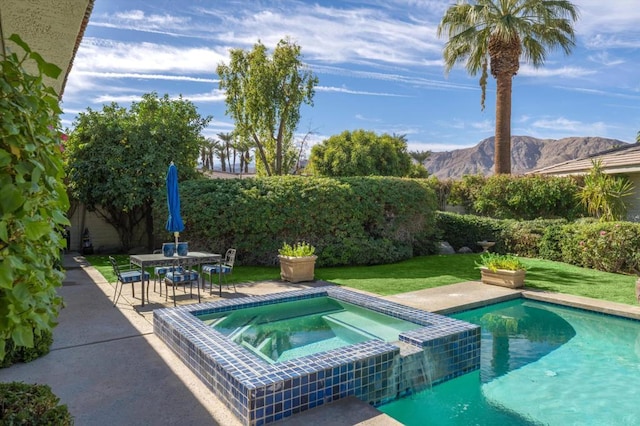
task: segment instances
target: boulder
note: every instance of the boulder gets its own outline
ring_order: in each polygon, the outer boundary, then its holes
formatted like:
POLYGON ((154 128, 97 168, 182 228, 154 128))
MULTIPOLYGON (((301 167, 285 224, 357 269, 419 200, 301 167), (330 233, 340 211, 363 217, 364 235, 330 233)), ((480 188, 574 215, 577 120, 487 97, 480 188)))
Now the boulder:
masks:
POLYGON ((439 244, 439 248, 438 253, 441 254, 455 254, 455 250, 453 248, 449 243, 445 241, 441 241, 439 244))

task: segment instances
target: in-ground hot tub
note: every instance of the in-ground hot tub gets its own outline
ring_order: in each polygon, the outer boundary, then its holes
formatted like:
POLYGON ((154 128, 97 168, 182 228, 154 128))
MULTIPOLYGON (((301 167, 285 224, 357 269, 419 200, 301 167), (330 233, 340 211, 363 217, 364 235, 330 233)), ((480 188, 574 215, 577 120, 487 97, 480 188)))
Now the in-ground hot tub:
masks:
POLYGON ((352 395, 373 405, 378 405, 423 388, 478 369, 480 360, 480 328, 475 325, 333 286, 163 309, 154 311, 154 331, 246 425, 259 425, 272 422, 305 410, 352 395), (298 322, 310 324, 303 337, 268 333, 276 329, 289 328, 298 322), (318 324, 318 312, 303 312, 318 310, 317 305, 331 305, 328 311, 320 310, 320 319, 329 321, 329 332, 325 328, 319 332, 325 339, 308 338, 321 328, 318 324), (348 312, 340 309, 354 305, 354 309, 348 312), (278 339, 286 341, 284 346, 276 345, 278 339), (245 333, 248 338, 237 338, 245 333), (383 333, 374 329, 385 328, 383 333), (297 339, 300 344, 290 342, 297 339))

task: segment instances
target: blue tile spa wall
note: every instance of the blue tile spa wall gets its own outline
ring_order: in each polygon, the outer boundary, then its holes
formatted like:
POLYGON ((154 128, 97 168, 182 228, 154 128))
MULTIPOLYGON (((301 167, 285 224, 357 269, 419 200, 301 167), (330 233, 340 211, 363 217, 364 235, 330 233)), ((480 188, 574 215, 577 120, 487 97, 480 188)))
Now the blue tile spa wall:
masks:
POLYGON ((479 327, 471 324, 357 293, 333 286, 319 288, 164 309, 154 311, 154 331, 180 358, 234 413, 244 425, 262 425, 352 395, 373 405, 378 405, 417 389, 427 368, 429 380, 437 383, 479 368, 479 327), (199 320, 198 315, 322 296, 327 296, 422 325, 419 329, 401 333, 396 344, 373 340, 274 364, 269 363, 234 342, 199 320), (404 361, 407 355, 424 357, 427 353, 426 361, 404 361))

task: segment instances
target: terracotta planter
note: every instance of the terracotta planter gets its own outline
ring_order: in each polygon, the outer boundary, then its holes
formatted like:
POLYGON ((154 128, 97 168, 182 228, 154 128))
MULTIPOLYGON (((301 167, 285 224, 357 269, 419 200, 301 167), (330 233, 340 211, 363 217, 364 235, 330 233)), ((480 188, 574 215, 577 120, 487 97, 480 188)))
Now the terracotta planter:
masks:
POLYGON ((520 288, 524 286, 525 270, 518 270, 514 271, 510 270, 503 270, 499 269, 495 272, 493 272, 487 268, 481 266, 481 281, 486 284, 496 285, 511 288, 520 288))
POLYGON ((287 281, 295 283, 306 281, 313 281, 314 277, 315 262, 318 256, 294 257, 284 256, 280 255, 279 257, 281 268, 281 279, 287 281))

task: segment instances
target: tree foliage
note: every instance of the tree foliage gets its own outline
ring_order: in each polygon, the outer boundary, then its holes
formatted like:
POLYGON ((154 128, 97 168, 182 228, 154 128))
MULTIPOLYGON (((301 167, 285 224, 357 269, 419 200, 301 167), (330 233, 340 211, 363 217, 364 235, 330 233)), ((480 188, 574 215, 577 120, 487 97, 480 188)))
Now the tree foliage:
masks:
POLYGON ((407 153, 407 144, 404 136, 384 134, 378 135, 373 132, 360 129, 353 131, 345 131, 339 135, 335 135, 312 147, 308 168, 316 175, 333 177, 362 176, 426 177, 426 171, 423 166, 413 164, 411 156, 407 153), (421 168, 424 172, 422 176, 415 176, 421 168))
POLYGON ((270 175, 287 175, 295 163, 296 158, 293 137, 301 116, 300 109, 303 103, 313 105, 314 88, 318 82, 317 77, 305 67, 301 60, 301 48, 288 39, 280 40, 274 51, 272 56, 268 56, 266 47, 259 41, 252 50, 231 49, 229 65, 221 64, 217 67, 217 73, 220 77, 219 88, 226 90, 226 111, 235 121, 235 131, 240 140, 254 142, 256 149, 256 166, 259 173, 270 175))
POLYGON ((0 183, 3 192, 0 198, 0 360, 4 360, 7 341, 11 341, 14 346, 30 348, 34 347, 34 336, 40 336, 52 330, 62 301, 54 288, 60 286, 64 275, 59 265, 60 252, 64 245, 61 231, 69 223, 65 215, 69 204, 63 181, 63 173, 59 116, 61 112, 56 91, 43 83, 44 76, 56 79, 61 71, 56 65, 47 62, 15 34, 8 39, 25 52, 20 58, 16 52, 4 55, 0 64, 0 183), (37 72, 26 72, 24 66, 30 61, 35 61, 37 72))
POLYGON ((447 74, 458 62, 465 62, 465 68, 473 77, 480 71, 481 105, 484 110, 488 68, 496 81, 495 174, 511 174, 511 156, 510 152, 512 79, 518 72, 520 56, 537 68, 543 64, 549 50, 560 47, 567 55, 575 44, 575 36, 572 24, 578 17, 576 6, 565 0, 462 0, 447 9, 438 27, 438 36, 448 36, 443 53, 447 74))
POLYGON ((172 101, 166 94, 161 99, 154 93, 143 95, 141 102, 134 102, 128 110, 114 103, 104 106, 101 111, 88 110, 79 114, 74 123, 74 129, 70 136, 67 154, 67 170, 71 194, 89 209, 95 211, 117 230, 124 250, 130 248, 134 237, 134 229, 145 220, 149 249, 153 246, 153 231, 152 208, 154 197, 160 187, 164 186, 168 166, 171 161, 175 162, 182 180, 196 177, 196 162, 204 141, 201 132, 212 117, 201 118, 193 104, 181 97, 172 101))

